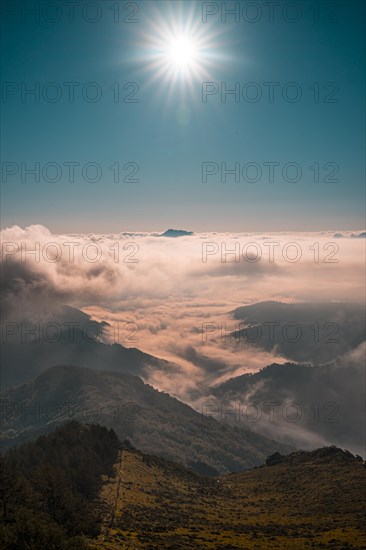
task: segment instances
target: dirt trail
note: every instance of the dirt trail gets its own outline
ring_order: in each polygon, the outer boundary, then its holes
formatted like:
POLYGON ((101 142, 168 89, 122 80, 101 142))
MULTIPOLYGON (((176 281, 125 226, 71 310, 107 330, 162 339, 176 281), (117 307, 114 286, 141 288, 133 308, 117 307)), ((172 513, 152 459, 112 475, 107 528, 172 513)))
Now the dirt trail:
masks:
POLYGON ((118 460, 115 465, 115 476, 109 479, 104 484, 101 491, 100 498, 103 504, 104 513, 102 513, 101 524, 101 537, 103 538, 108 534, 109 530, 115 526, 116 518, 116 512, 118 508, 118 502, 121 496, 121 492, 123 484, 123 472, 124 452, 120 451, 118 460))
POLYGON ((103 511, 101 525, 101 532, 97 539, 93 540, 91 547, 96 550, 137 550, 140 546, 128 541, 122 540, 118 534, 117 521, 117 515, 121 508, 121 501, 123 498, 123 467, 127 457, 125 451, 120 451, 118 459, 114 467, 115 475, 111 478, 106 479, 100 494, 100 498, 103 507, 103 511))
POLYGON ((122 485, 123 464, 124 458, 124 454, 123 449, 120 454, 120 459, 118 469, 118 480, 116 486, 116 490, 115 497, 111 514, 110 525, 109 523, 109 528, 115 527, 116 511, 117 511, 118 501, 120 497, 120 493, 122 485))

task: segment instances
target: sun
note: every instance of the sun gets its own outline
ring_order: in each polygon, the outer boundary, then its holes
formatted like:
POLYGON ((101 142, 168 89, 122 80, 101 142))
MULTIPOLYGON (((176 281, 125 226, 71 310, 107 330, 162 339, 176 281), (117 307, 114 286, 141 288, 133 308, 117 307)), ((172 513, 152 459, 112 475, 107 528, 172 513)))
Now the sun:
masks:
POLYGON ((158 3, 151 2, 148 25, 137 30, 135 52, 128 62, 137 64, 146 85, 154 89, 156 96, 161 92, 170 99, 176 98, 177 93, 186 100, 189 95, 192 99, 195 93, 200 98, 200 86, 202 82, 213 80, 212 71, 225 62, 227 57, 224 51, 225 43, 223 39, 224 28, 209 24, 203 26, 201 13, 193 3, 186 7, 185 3, 179 1, 179 10, 176 6, 177 2, 167 3, 167 8, 156 7, 158 3))
POLYGON ((193 38, 188 35, 181 35, 174 38, 167 44, 166 53, 166 60, 171 67, 183 70, 192 69, 199 60, 199 51, 198 46, 193 38))

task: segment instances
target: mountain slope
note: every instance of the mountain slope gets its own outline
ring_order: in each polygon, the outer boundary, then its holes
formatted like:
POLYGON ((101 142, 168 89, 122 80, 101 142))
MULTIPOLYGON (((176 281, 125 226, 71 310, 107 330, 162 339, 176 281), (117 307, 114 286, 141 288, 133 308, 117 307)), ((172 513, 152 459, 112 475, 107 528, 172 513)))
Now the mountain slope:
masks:
POLYGON ((231 340, 237 345, 241 343, 256 347, 268 351, 275 351, 290 360, 298 362, 311 362, 319 364, 334 360, 340 355, 352 350, 365 341, 365 319, 363 304, 338 302, 316 303, 284 303, 273 301, 265 301, 237 308, 231 312, 232 318, 240 322, 240 327, 233 332, 231 340))
POLYGON ((103 534, 92 546, 96 548, 113 550, 119 548, 148 549, 244 549, 259 548, 263 549, 326 548, 340 549, 349 548, 366 548, 366 530, 362 529, 364 509, 363 496, 366 486, 366 471, 362 460, 338 448, 323 448, 313 452, 297 452, 285 457, 272 457, 271 464, 277 461, 277 465, 268 465, 242 473, 232 474, 213 479, 200 477, 163 460, 132 451, 123 451, 118 468, 119 476, 103 488, 103 496, 110 495, 110 505, 112 516, 103 534))
POLYGON ((214 388, 210 392, 219 403, 232 403, 240 406, 243 421, 252 429, 292 444, 297 447, 309 449, 324 445, 334 444, 347 448, 356 453, 364 453, 364 432, 365 428, 364 399, 365 369, 361 358, 365 352, 361 346, 353 356, 345 357, 331 364, 318 367, 290 363, 282 364, 272 364, 258 372, 233 378, 214 388))
POLYGON ((29 383, 7 390, 2 394, 3 414, 2 445, 4 449, 50 431, 59 424, 70 419, 76 419, 82 422, 96 422, 114 429, 121 440, 129 438, 135 447, 146 453, 154 454, 173 460, 204 474, 214 474, 243 470, 263 463, 266 457, 275 451, 288 452, 292 447, 277 443, 250 430, 221 424, 212 418, 203 416, 187 405, 145 384, 138 377, 71 366, 51 368, 29 383))
POLYGON ((259 549, 330 548, 341 550, 347 548, 360 549, 366 547, 366 530, 363 526, 366 470, 362 459, 336 447, 322 448, 312 452, 298 451, 285 456, 275 453, 266 459, 266 465, 243 472, 224 475, 217 478, 200 476, 173 462, 135 450, 127 440, 121 444, 113 431, 97 425, 68 422, 47 436, 9 451, 1 456, 0 513, 0 546, 6 550, 25 548, 32 550, 130 549, 136 550, 259 549))
MULTIPOLYGON (((108 370, 142 376, 151 368, 164 372, 171 372, 178 368, 175 364, 143 352, 135 348, 123 346, 117 343, 111 344, 102 343, 101 339, 106 323, 100 323, 92 320, 90 316, 75 308, 64 306, 48 316, 34 322, 25 321, 20 323, 10 323, 4 330, 1 352, 1 387, 2 391, 14 385, 21 384, 37 376, 51 366, 70 364, 82 367, 87 365, 90 369, 108 370)), ((129 336, 120 329, 121 335, 129 336)))

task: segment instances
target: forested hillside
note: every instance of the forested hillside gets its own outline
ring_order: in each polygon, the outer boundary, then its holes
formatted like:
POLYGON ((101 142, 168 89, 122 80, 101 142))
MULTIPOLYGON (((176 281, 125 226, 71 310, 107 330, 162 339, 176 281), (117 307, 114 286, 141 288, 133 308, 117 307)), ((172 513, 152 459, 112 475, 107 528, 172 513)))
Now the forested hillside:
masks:
POLYGON ((1 471, 0 496, 1 506, 0 547, 12 550, 26 549, 31 550, 80 550, 86 548, 82 535, 95 536, 99 533, 100 509, 96 503, 102 480, 102 474, 112 475, 120 444, 114 431, 97 425, 84 425, 71 421, 58 428, 48 436, 41 436, 36 441, 11 450, 1 457, 1 471))

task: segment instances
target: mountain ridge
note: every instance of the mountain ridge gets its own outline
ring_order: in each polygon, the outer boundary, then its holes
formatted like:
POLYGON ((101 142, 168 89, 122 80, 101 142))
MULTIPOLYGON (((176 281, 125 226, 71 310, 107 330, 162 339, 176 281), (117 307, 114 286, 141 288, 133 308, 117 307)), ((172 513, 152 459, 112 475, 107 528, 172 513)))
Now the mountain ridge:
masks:
POLYGON ((293 447, 262 436, 245 427, 233 427, 221 424, 212 417, 202 415, 186 404, 164 392, 159 391, 144 383, 139 377, 117 373, 113 371, 99 371, 73 366, 59 366, 50 369, 31 382, 9 389, 2 393, 3 409, 8 414, 3 416, 2 447, 6 449, 50 431, 57 425, 71 418, 85 423, 93 421, 114 429, 121 440, 129 439, 133 446, 148 454, 154 454, 178 462, 199 472, 208 471, 214 474, 245 469, 264 462, 265 458, 274 451, 290 451, 293 447))

